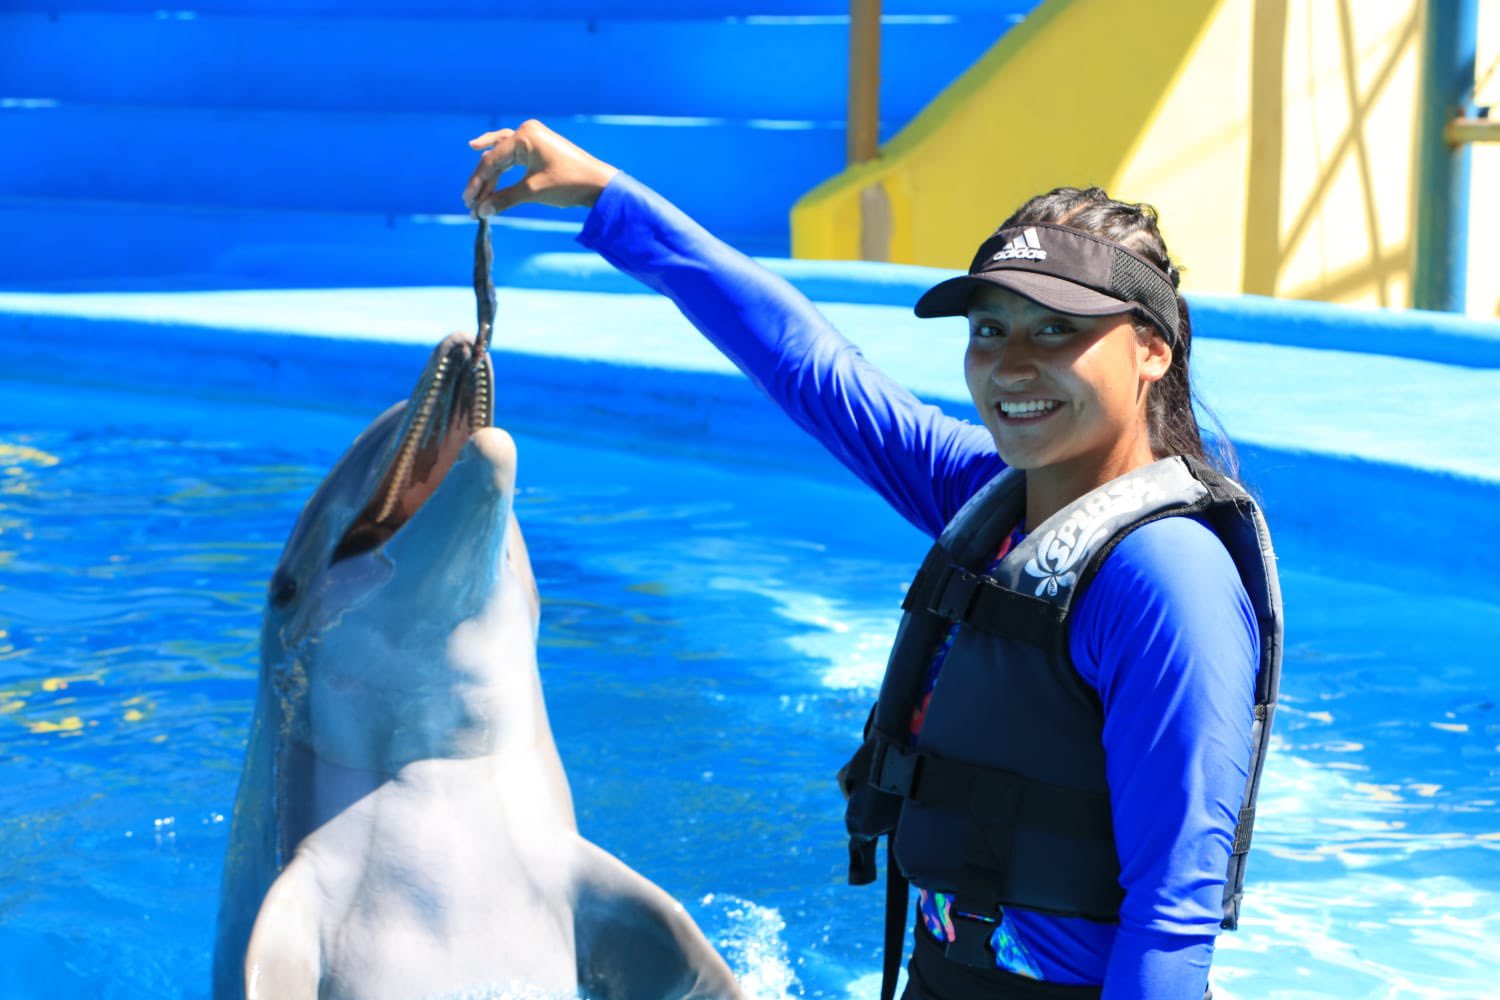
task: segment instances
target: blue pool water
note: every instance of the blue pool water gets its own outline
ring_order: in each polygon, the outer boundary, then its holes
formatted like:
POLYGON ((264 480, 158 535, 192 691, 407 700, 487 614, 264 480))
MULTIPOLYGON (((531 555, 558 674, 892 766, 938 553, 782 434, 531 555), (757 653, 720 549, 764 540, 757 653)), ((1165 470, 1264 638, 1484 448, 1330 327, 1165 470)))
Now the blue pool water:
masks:
MULTIPOLYGON (((0 381, 0 997, 205 997, 220 866, 253 694, 260 606, 267 575, 307 494, 369 416, 0 381)), ((845 887, 840 798, 833 782, 872 700, 904 584, 926 543, 871 495, 836 476, 814 481, 751 466, 682 461, 665 451, 610 451, 522 427, 519 507, 543 596, 542 675, 559 749, 570 774, 582 831, 682 899, 756 997, 874 997, 878 964, 881 892, 845 887)), ((1500 975, 1500 698, 1493 648, 1500 608, 1450 592, 1308 573, 1298 565, 1323 565, 1316 538, 1279 537, 1289 621, 1283 704, 1265 784, 1243 929, 1222 939, 1213 977, 1219 997, 1492 997, 1500 975)))

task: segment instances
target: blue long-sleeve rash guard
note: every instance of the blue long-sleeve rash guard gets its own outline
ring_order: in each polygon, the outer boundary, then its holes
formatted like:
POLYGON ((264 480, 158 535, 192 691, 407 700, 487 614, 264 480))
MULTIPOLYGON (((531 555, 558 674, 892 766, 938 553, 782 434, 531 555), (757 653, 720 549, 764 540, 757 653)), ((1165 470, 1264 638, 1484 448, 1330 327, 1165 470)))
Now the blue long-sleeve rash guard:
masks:
MULTIPOLYGON (((1110 554, 1079 603, 1070 639, 1073 662, 1083 679, 1098 691, 1105 711, 1103 738, 1124 897, 1118 926, 1009 908, 1004 919, 1042 979, 1061 983, 1103 983, 1105 1000, 1202 998, 1222 909, 1222 893, 1233 830, 1246 786, 1258 645, 1253 609, 1228 552, 1206 526, 1191 518, 1167 518, 1138 528, 1110 554)), ((1004 468, 988 430, 943 414, 870 365, 809 301, 787 283, 722 243, 641 183, 621 173, 603 190, 578 239, 623 271, 673 300, 692 323, 796 422, 915 526, 935 537, 969 497, 1004 468)))

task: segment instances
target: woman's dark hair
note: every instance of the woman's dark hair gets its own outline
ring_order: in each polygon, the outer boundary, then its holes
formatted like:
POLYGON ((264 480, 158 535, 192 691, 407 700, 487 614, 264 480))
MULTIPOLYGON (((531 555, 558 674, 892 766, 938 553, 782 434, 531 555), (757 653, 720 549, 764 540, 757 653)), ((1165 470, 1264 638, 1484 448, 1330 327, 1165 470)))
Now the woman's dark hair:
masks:
MULTIPOLYGON (((1159 458, 1178 455, 1195 457, 1232 476, 1238 472, 1234 450, 1216 417, 1198 400, 1191 386, 1189 365, 1191 328, 1188 303, 1176 292, 1180 338, 1167 373, 1150 388, 1148 396, 1148 426, 1153 453, 1159 458), (1195 403, 1211 420, 1215 430, 1212 453, 1205 446, 1194 408, 1195 403)), ((1180 281, 1180 270, 1171 260, 1159 230, 1157 213, 1151 205, 1116 201, 1099 188, 1060 187, 1027 201, 999 227, 1050 222, 1117 242, 1147 259, 1169 277, 1175 293, 1180 281)), ((1162 333, 1141 313, 1137 314, 1136 329, 1143 333, 1162 333)))

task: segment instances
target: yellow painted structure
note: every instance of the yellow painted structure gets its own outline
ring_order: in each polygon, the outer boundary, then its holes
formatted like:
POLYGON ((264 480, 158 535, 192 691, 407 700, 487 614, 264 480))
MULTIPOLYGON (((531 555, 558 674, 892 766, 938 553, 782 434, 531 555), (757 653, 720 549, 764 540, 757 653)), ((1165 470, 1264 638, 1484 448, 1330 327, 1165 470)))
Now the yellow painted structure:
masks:
MULTIPOLYGON (((793 256, 832 259, 871 259, 963 269, 977 244, 1026 198, 1059 185, 1100 185, 1116 197, 1158 206, 1165 235, 1190 291, 1258 294, 1377 306, 1410 306, 1423 8, 1422 0, 1167 0, 1152 4, 1114 0, 1048 0, 1001 40, 871 160, 828 180, 799 200, 792 213, 793 256)), ((1489 233, 1479 220, 1500 218, 1500 146, 1473 147, 1469 290, 1471 314, 1500 316, 1500 232, 1489 233)), ((1500 51, 1500 4, 1481 3, 1479 76, 1500 51)))

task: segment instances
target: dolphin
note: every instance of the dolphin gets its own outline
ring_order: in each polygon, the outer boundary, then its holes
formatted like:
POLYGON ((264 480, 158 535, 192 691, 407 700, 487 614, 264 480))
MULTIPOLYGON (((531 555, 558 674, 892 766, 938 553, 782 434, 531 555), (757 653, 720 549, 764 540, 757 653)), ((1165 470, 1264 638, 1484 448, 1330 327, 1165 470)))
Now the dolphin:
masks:
POLYGON ((483 341, 455 333, 435 349, 409 401, 387 410, 355 440, 302 510, 270 582, 263 626, 257 699, 225 859, 214 959, 214 995, 231 998, 382 998, 499 996, 621 998, 740 998, 728 966, 681 906, 660 888, 578 834, 567 780, 545 711, 536 658, 540 599, 513 507, 517 453, 512 437, 493 423, 492 371, 483 341))

